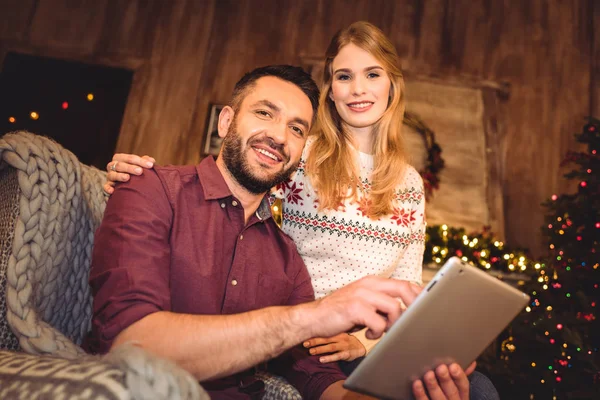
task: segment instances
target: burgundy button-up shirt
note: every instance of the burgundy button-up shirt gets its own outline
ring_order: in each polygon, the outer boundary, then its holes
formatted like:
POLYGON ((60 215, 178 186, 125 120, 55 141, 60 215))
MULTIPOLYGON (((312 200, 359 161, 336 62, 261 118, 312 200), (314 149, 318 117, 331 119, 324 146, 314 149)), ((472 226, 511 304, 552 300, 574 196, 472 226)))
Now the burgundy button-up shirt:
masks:
MULTIPOLYGON (((87 341, 88 350, 94 353, 107 353, 116 336, 127 327, 149 314, 159 311, 207 315, 235 314, 275 305, 293 305, 312 300, 314 296, 308 272, 292 240, 279 230, 271 216, 266 199, 248 222, 244 223, 244 211, 239 201, 231 193, 213 159, 209 157, 197 166, 157 167, 118 186, 107 205, 101 226, 96 233, 90 279, 94 299, 92 329, 87 341)), ((274 372, 284 375, 308 399, 317 399, 331 383, 345 378, 335 363, 321 364, 316 356, 308 356, 306 350, 296 348, 281 357, 276 363, 278 370, 274 372)), ((248 374, 242 374, 203 384, 213 398, 244 399, 251 397, 241 389, 248 374)))

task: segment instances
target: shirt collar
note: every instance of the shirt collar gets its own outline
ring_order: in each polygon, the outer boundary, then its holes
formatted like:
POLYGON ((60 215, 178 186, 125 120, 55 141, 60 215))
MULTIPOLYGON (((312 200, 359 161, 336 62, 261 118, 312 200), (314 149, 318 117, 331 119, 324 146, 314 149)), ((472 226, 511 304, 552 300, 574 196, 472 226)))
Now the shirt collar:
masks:
POLYGON ((199 178, 202 185, 202 189, 206 200, 211 200, 220 199, 231 196, 233 196, 223 177, 213 157, 212 156, 208 156, 201 161, 196 167, 199 178))
MULTIPOLYGON (((214 159, 212 156, 208 156, 196 166, 197 173, 202 183, 202 188, 205 200, 216 200, 228 197, 233 196, 223 177, 221 172, 218 168, 214 159)), ((255 215, 261 222, 273 216, 272 215, 267 193, 262 200, 258 208, 255 213, 255 215)))

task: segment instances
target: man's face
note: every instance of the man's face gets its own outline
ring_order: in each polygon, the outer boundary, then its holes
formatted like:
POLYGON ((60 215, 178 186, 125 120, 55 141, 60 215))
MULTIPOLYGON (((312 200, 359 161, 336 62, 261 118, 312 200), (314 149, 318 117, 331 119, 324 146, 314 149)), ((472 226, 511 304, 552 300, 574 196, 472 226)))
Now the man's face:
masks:
MULTIPOLYGON (((220 115, 219 134, 223 137, 223 130, 225 134, 220 156, 227 169, 238 183, 251 193, 260 194, 267 192, 270 188, 287 179, 296 168, 300 159, 313 115, 311 102, 301 89, 293 84, 275 77, 262 77, 255 82, 255 86, 249 89, 238 110, 228 122, 222 125, 221 117, 227 119, 228 115, 220 115)), ((224 113, 232 113, 232 109, 224 109, 224 113)))

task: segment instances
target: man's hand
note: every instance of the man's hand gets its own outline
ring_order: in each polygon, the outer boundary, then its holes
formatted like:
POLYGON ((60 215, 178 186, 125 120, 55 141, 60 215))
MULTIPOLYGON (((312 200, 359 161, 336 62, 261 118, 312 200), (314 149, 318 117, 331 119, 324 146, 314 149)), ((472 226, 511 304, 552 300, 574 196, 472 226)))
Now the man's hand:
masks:
POLYGON ((338 290, 327 296, 309 304, 311 311, 304 316, 309 319, 312 333, 309 337, 330 337, 343 332, 347 332, 357 327, 367 327, 366 338, 371 339, 377 339, 397 320, 402 311, 401 304, 397 299, 401 299, 406 306, 410 305, 421 291, 419 286, 406 281, 369 276, 354 282, 338 290))
POLYGON ((319 358, 320 363, 328 363, 342 360, 345 361, 352 361, 367 354, 366 353, 366 349, 362 343, 355 337, 346 333, 342 333, 335 336, 327 338, 314 338, 304 342, 304 347, 308 348, 311 355, 329 354, 319 358))
POLYGON ((140 175, 144 172, 142 168, 152 168, 155 162, 155 159, 146 155, 142 157, 130 154, 117 153, 113 157, 112 161, 108 163, 106 168, 108 172, 106 181, 103 186, 104 191, 108 194, 113 194, 115 182, 124 182, 128 181, 131 175, 140 175))
POLYGON ((465 371, 459 365, 454 363, 449 366, 443 365, 438 366, 434 371, 428 371, 424 376, 422 380, 416 380, 413 384, 413 393, 416 400, 469 400, 469 394, 470 384, 467 376, 474 371, 476 365, 474 361, 465 371))

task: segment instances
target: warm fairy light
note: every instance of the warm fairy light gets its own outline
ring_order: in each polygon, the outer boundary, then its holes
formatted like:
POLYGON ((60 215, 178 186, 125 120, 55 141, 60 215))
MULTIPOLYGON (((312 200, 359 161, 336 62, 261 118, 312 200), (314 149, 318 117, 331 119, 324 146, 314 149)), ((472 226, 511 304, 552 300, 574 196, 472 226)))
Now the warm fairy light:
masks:
POLYGON ((439 252, 439 248, 438 246, 434 246, 433 248, 433 252, 435 253, 439 252))
POLYGON ((8 118, 8 121, 11 123, 15 123, 16 121, 16 119, 15 118, 11 116, 11 117, 8 118))
POLYGON ((555 201, 557 200, 558 196, 555 194, 554 193, 551 197, 552 200, 555 201))
POLYGON ((556 326, 558 330, 560 330, 564 327, 563 326, 562 324, 557 324, 557 326, 556 326))
POLYGON ((87 99, 88 101, 92 101, 94 99, 94 95, 93 93, 89 93, 88 95, 87 93, 87 99))
POLYGON ((543 384, 545 383, 545 380, 543 379, 542 378, 540 382, 543 384))
POLYGON ((561 230, 559 230, 559 234, 562 235, 564 234, 564 232, 561 228, 561 230))
POLYGON ((63 110, 67 110, 69 106, 69 103, 65 101, 65 102, 62 103, 62 108, 63 110))
POLYGON ((445 224, 443 225, 442 226, 442 230, 447 231, 448 230, 448 226, 445 224))
POLYGON ((564 343, 563 346, 563 348, 567 348, 568 347, 567 343, 564 343))
POLYGON ((542 283, 544 280, 544 278, 543 277, 539 277, 538 280, 538 282, 542 283))
POLYGON ((541 267, 542 266, 538 263, 537 263, 534 265, 535 269, 540 269, 541 267))
POLYGON ((547 306, 546 310, 547 308, 547 311, 552 311, 553 307, 552 309, 552 306, 547 306))
POLYGON ((509 254, 506 254, 502 257, 506 260, 509 260, 510 257, 509 254))
POLYGON ((550 244, 549 247, 550 249, 554 249, 555 248, 554 244, 550 244))
POLYGON ((531 365, 532 367, 536 367, 536 363, 534 362, 532 362, 531 365))
POLYGON ((561 217, 557 217, 557 221, 561 222, 562 220, 562 218, 561 217))
POLYGON ((465 256, 464 255, 461 259, 463 260, 461 261, 467 262, 468 260, 469 259, 465 256))
POLYGON ((491 268, 491 264, 487 263, 486 262, 485 267, 486 269, 490 269, 491 268))
POLYGON ((499 242, 497 241, 495 241, 494 244, 495 247, 499 247, 499 242))
POLYGON ((440 253, 444 256, 447 254, 447 249, 442 249, 440 253))
POLYGON ((550 332, 546 331, 543 333, 547 336, 550 334, 548 333, 550 332))
POLYGON ((30 114, 30 118, 33 120, 38 120, 39 118, 39 114, 37 112, 33 111, 30 114))
POLYGON ((543 287, 544 290, 547 290, 548 289, 548 285, 544 284, 543 287))
POLYGON ((436 263, 439 263, 437 264, 441 263, 441 259, 440 258, 437 258, 435 259, 436 263))

